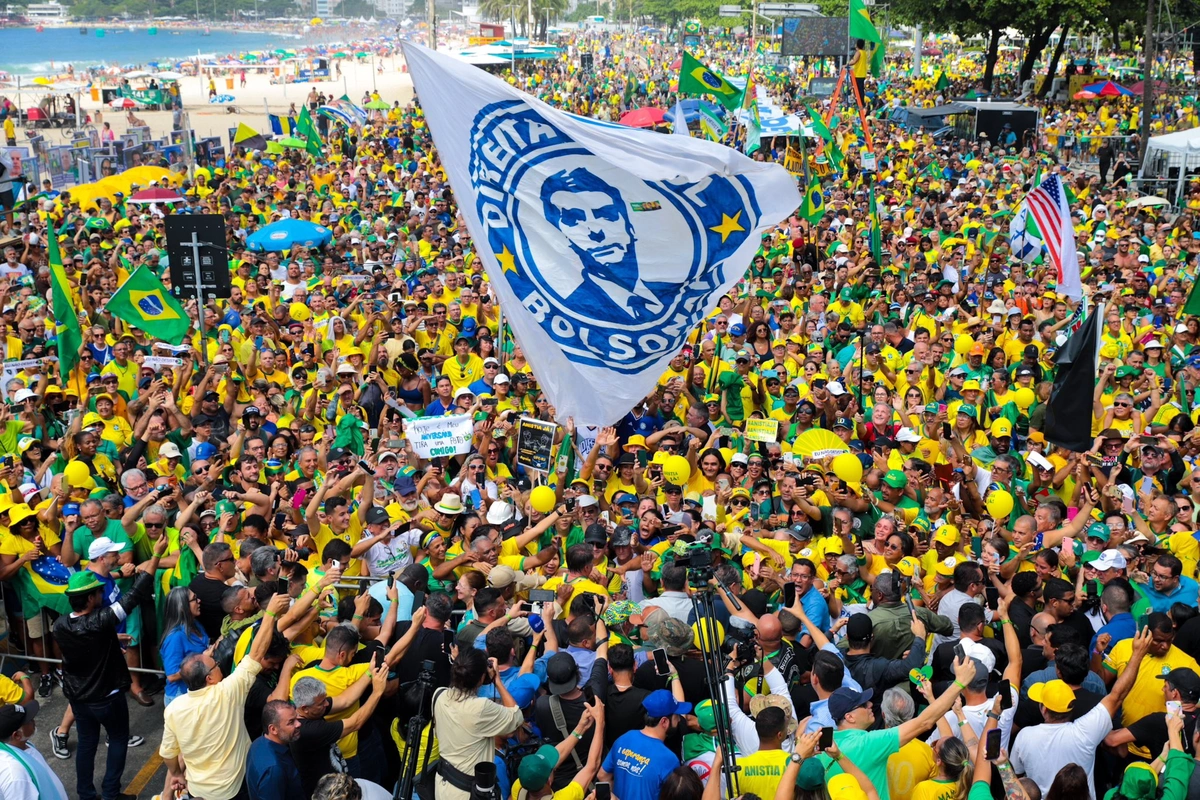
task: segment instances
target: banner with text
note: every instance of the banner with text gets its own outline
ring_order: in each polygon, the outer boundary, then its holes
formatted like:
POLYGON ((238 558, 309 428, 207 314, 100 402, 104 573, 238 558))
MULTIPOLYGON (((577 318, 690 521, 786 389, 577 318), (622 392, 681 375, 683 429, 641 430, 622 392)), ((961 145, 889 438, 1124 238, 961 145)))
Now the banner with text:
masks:
POLYGON ((452 456, 469 453, 473 434, 473 421, 470 415, 448 416, 413 419, 405 422, 405 429, 415 453, 423 459, 452 456))

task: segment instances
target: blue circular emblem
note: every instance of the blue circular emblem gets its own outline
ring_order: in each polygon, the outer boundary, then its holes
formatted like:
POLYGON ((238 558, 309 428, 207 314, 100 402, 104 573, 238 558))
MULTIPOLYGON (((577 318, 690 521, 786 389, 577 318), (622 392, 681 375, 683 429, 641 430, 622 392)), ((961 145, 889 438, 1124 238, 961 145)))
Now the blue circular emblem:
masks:
POLYGON ((145 316, 158 316, 163 314, 165 309, 160 298, 152 295, 141 297, 137 302, 137 305, 145 316))
POLYGON ((693 327, 712 309, 727 276, 742 275, 748 263, 726 263, 755 233, 762 213, 749 180, 741 176, 709 175, 697 182, 645 181, 577 142, 528 105, 512 99, 483 107, 471 129, 470 171, 478 214, 503 276, 521 304, 573 363, 634 374, 680 348, 693 327))

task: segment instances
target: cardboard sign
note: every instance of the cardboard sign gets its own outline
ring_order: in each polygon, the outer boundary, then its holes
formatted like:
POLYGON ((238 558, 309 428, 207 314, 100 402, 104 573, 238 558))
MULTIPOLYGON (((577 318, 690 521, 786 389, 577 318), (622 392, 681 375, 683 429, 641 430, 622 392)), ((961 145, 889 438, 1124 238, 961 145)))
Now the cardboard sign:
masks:
POLYGON ((549 473, 553 460, 553 448, 557 423, 546 422, 527 417, 521 417, 519 426, 517 442, 517 463, 527 468, 549 473))
POLYGON ((163 368, 171 368, 178 367, 183 365, 183 360, 176 357, 147 356, 143 359, 142 366, 156 370, 163 368))
POLYGON ((473 425, 471 415, 455 415, 414 419, 405 422, 405 429, 415 453, 423 459, 428 459, 469 453, 473 434, 473 425))
POLYGON ((777 441, 778 429, 779 421, 774 419, 746 419, 745 438, 751 441, 770 443, 777 441))

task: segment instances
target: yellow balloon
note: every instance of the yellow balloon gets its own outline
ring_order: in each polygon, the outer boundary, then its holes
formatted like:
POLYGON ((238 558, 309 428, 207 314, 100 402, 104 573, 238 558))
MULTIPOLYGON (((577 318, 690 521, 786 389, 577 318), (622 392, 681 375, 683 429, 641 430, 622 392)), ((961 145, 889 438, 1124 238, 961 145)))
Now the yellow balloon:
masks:
POLYGON ((995 490, 988 495, 985 502, 986 507, 989 514, 994 520, 1005 518, 1013 511, 1015 501, 1012 494, 1005 490, 995 490))
POLYGON ((691 468, 687 458, 679 455, 675 455, 668 458, 665 463, 663 469, 663 475, 667 482, 676 485, 682 486, 687 484, 691 474, 691 468))
POLYGON ((546 486, 539 486, 532 489, 530 496, 530 502, 533 509, 539 513, 546 514, 553 510, 556 500, 556 495, 554 490, 546 486))
POLYGON ((965 357, 975 343, 973 338, 966 334, 960 334, 955 337, 954 348, 955 352, 960 355, 965 357))
POLYGON ((64 470, 64 479, 71 488, 85 487, 90 488, 95 485, 91 478, 87 465, 78 461, 69 462, 64 470))
POLYGON ((1034 403, 1035 395, 1032 389, 1024 387, 1016 390, 1014 400, 1018 407, 1022 409, 1028 409, 1034 403))
POLYGON ((832 462, 832 470, 839 479, 848 483, 861 481, 863 474, 863 469, 861 461, 852 453, 844 453, 835 457, 832 462))

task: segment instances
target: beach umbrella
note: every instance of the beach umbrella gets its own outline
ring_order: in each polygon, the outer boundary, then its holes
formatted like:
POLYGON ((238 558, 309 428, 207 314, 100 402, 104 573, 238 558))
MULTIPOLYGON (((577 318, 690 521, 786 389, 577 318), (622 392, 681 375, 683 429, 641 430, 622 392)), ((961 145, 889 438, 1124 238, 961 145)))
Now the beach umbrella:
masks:
POLYGON ((624 113, 619 120, 620 124, 636 128, 649 128, 664 122, 664 110, 654 107, 643 107, 624 113))
POLYGON ((359 51, 354 54, 356 58, 365 58, 370 56, 371 54, 363 51, 359 51))
POLYGON ((1083 86, 1082 90, 1094 93, 1095 95, 1104 97, 1117 96, 1133 96, 1134 92, 1109 80, 1106 80, 1083 86))
POLYGON ((108 103, 109 107, 116 109, 129 109, 140 108, 141 104, 132 98, 123 98, 119 97, 112 100, 108 103))
POLYGON ((288 250, 297 245, 309 247, 318 247, 328 243, 332 237, 332 231, 328 228, 307 221, 295 219, 284 219, 266 226, 248 237, 247 242, 250 249, 254 251, 278 252, 288 250))
POLYGON ((171 71, 162 71, 157 74, 158 78, 166 80, 178 81, 184 77, 182 73, 171 71))
POLYGON ((35 85, 49 86, 53 84, 53 82, 51 79, 44 77, 37 77, 32 80, 35 85))
MULTIPOLYGON (((1134 95, 1141 95, 1145 93, 1145 81, 1139 81, 1128 88, 1134 95)), ((1167 83, 1155 80, 1153 84, 1155 92, 1163 92, 1167 91, 1169 87, 1167 83)))
POLYGON ((386 110, 391 107, 384 101, 380 100, 373 100, 365 105, 365 109, 376 110, 386 110))
POLYGON ((176 192, 170 189, 160 188, 151 188, 134 193, 130 198, 128 202, 136 204, 149 204, 153 203, 164 204, 170 204, 182 202, 183 198, 176 192))
POLYGON ((310 20, 310 25, 315 26, 321 25, 323 22, 322 18, 315 17, 310 20))
MULTIPOLYGON (((711 116, 719 118, 723 116, 723 109, 716 105, 696 98, 682 99, 678 104, 682 109, 686 121, 693 122, 699 119, 702 112, 711 116)), ((675 123, 675 108, 673 107, 663 114, 664 119, 670 122, 675 123)))
POLYGON ((153 73, 140 69, 136 69, 125 73, 126 77, 131 78, 139 78, 148 77, 152 75, 153 73))
POLYGON ((156 181, 162 186, 170 185, 179 186, 185 178, 182 174, 173 172, 163 167, 144 165, 131 168, 114 177, 129 186, 135 183, 141 186, 147 186, 156 181))
POLYGON ((1091 100, 1096 98, 1098 96, 1093 92, 1084 90, 1078 92, 1073 95, 1073 98, 1077 100, 1091 100))

